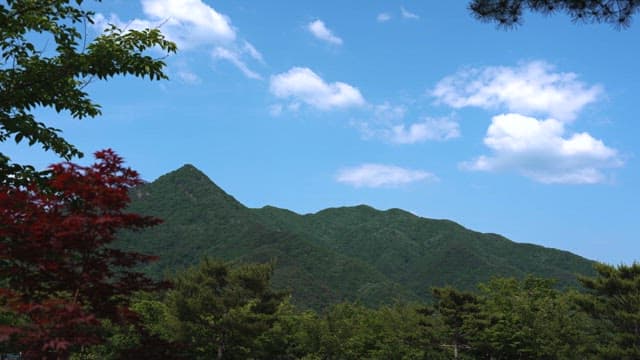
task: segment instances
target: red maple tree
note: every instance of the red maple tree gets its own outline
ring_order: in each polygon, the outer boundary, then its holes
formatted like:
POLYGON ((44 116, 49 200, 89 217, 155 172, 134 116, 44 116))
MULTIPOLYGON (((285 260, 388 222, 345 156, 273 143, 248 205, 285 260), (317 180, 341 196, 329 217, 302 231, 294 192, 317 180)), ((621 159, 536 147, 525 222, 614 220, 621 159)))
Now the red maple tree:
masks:
POLYGON ((142 183, 136 171, 123 166, 123 159, 108 149, 95 153, 96 163, 86 167, 67 162, 50 166, 50 175, 44 183, 31 183, 21 186, 0 186, 0 314, 11 314, 15 320, 11 323, 0 324, 0 343, 10 344, 13 349, 23 350, 24 358, 66 358, 71 351, 79 346, 98 343, 102 340, 98 329, 102 318, 117 323, 130 322, 135 316, 128 309, 129 295, 138 290, 155 290, 163 285, 134 270, 134 266, 152 261, 156 257, 124 251, 109 246, 116 238, 117 232, 124 230, 140 230, 160 223, 159 219, 126 212, 131 188, 142 183))

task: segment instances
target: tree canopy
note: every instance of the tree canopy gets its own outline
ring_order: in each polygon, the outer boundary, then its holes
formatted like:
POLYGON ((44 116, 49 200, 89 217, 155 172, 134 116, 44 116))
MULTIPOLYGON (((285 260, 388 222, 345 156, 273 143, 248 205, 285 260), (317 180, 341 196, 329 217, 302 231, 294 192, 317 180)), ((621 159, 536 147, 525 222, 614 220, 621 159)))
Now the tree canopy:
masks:
POLYGON ((640 358, 640 264, 634 263, 630 265, 621 265, 617 267, 604 264, 595 265, 599 276, 595 277, 581 277, 580 280, 584 287, 588 290, 588 294, 579 298, 579 303, 587 313, 599 320, 603 327, 603 336, 599 345, 599 352, 602 358, 611 359, 635 359, 640 358))
POLYGON ((167 293, 167 304, 169 315, 169 327, 181 342, 188 344, 192 359, 244 359, 257 357, 254 340, 271 328, 279 308, 287 294, 283 292, 271 290, 270 281, 273 269, 269 264, 254 264, 232 267, 224 263, 205 258, 199 265, 186 270, 173 279, 174 287, 167 293))
MULTIPOLYGON (((88 25, 93 24, 94 12, 83 9, 84 0, 51 0, 45 1, 23 0, 8 0, 0 5, 0 142, 12 139, 17 143, 25 141, 30 145, 40 145, 46 151, 52 151, 65 160, 83 156, 82 152, 63 138, 59 129, 47 125, 33 114, 36 108, 53 108, 57 113, 65 112, 77 119, 98 116, 101 111, 99 105, 92 101, 84 88, 95 79, 102 80, 119 75, 131 75, 155 80, 168 78, 163 71, 165 64, 161 58, 155 58, 147 54, 148 50, 158 49, 165 54, 176 52, 176 45, 165 38, 158 29, 125 30, 112 25, 91 41, 86 34, 88 25)), ((7 154, 0 153, 0 182, 16 182, 28 177, 37 177, 38 173, 31 165, 13 163, 7 154)))
POLYGON ((473 0, 469 5, 469 9, 474 16, 481 21, 494 22, 500 27, 509 28, 523 23, 523 14, 525 10, 546 14, 551 14, 559 12, 565 12, 576 22, 599 23, 608 23, 617 28, 625 28, 629 26, 634 15, 640 7, 640 1, 635 0, 511 0, 473 0))
POLYGON ((143 290, 156 290, 164 285, 132 269, 143 263, 152 261, 155 257, 133 252, 127 252, 109 247, 120 230, 140 230, 159 223, 158 219, 126 212, 130 188, 141 183, 136 172, 123 166, 123 160, 111 150, 96 152, 97 163, 86 168, 68 162, 50 166, 51 173, 43 187, 35 181, 19 188, 0 184, 0 283, 0 343, 8 344, 9 349, 24 349, 26 359, 36 359, 67 355, 79 346, 102 342, 99 327, 103 319, 116 323, 129 323, 135 317, 129 309, 129 298, 133 292, 143 290))

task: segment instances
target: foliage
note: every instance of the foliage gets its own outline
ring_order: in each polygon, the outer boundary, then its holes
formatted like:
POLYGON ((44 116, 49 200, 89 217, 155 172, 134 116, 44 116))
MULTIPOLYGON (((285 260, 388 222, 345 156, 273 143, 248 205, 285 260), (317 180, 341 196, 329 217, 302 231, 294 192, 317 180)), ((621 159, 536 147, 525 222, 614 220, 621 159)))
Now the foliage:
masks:
POLYGON ((512 0, 473 0, 469 5, 469 9, 475 17, 482 21, 489 21, 497 23, 501 27, 512 27, 521 23, 524 10, 549 14, 557 12, 565 12, 576 22, 608 23, 613 25, 617 28, 624 28, 629 26, 633 16, 640 7, 640 1, 635 0, 512 0))
POLYGON ((480 312, 465 325, 474 334, 471 343, 472 352, 476 358, 562 359, 586 359, 592 351, 588 346, 594 341, 589 334, 593 324, 585 314, 579 311, 572 299, 574 293, 570 291, 562 293, 553 287, 553 280, 529 277, 521 281, 511 278, 494 279, 480 286, 480 312))
POLYGON ((432 291, 434 299, 434 312, 441 318, 443 325, 443 347, 450 348, 455 358, 459 358, 460 353, 470 348, 471 336, 468 324, 473 322, 479 311, 479 301, 476 295, 468 292, 461 292, 450 287, 444 288, 433 288, 432 291))
POLYGON ((518 244, 498 235, 471 231, 451 221, 426 219, 397 209, 379 211, 367 206, 327 209, 314 214, 300 215, 287 210, 271 207, 248 209, 217 186, 195 167, 188 165, 132 190, 131 211, 153 215, 164 219, 166 223, 139 234, 122 234, 119 248, 161 255, 160 260, 145 269, 156 277, 195 264, 203 254, 230 261, 257 262, 276 260, 273 282, 276 288, 291 290, 293 305, 320 310, 344 301, 357 302, 370 307, 392 304, 397 300, 409 302, 428 300, 431 296, 423 290, 428 287, 451 285, 461 290, 474 290, 477 284, 498 275, 524 278, 527 274, 558 279, 558 287, 579 286, 574 274, 594 275, 592 262, 570 253, 528 244, 518 244))
POLYGON ((20 348, 25 349, 26 358, 39 358, 49 356, 63 356, 78 346, 97 343, 102 339, 99 329, 100 319, 108 319, 116 323, 130 323, 133 315, 128 308, 128 297, 135 291, 156 289, 161 285, 131 268, 156 259, 151 256, 115 249, 108 246, 115 240, 116 232, 123 230, 137 231, 160 223, 158 219, 126 212, 130 188, 141 183, 136 172, 123 166, 123 160, 111 150, 95 152, 97 163, 86 167, 67 162, 53 165, 49 168, 51 174, 41 188, 35 180, 23 186, 0 185, 0 255, 1 303, 7 312, 16 314, 18 321, 0 326, 0 340, 11 340, 20 348))
POLYGON ((635 359, 640 358, 640 264, 634 262, 631 266, 621 265, 616 267, 603 264, 596 265, 598 277, 581 277, 580 280, 584 287, 588 290, 588 294, 580 296, 579 302, 583 309, 602 324, 602 337, 599 348, 599 356, 604 359, 635 359))
POLYGON ((320 328, 319 324, 320 320, 318 314, 310 310, 298 311, 288 299, 281 303, 275 317, 273 325, 256 339, 256 359, 282 360, 303 359, 309 359, 314 357, 313 352, 319 348, 320 336, 320 328))
POLYGON ((107 321, 102 321, 101 328, 105 341, 100 344, 89 346, 84 346, 79 351, 72 353, 69 360, 126 360, 149 359, 159 359, 168 360, 189 359, 182 354, 184 354, 184 348, 182 344, 171 341, 150 333, 143 327, 138 324, 125 324, 121 325, 113 324, 107 321))
MULTIPOLYGON (((95 78, 103 80, 120 75, 132 75, 138 77, 147 77, 152 80, 165 78, 163 61, 144 54, 148 49, 157 48, 166 53, 176 52, 176 45, 166 40, 158 29, 136 30, 125 31, 114 26, 109 27, 102 34, 91 41, 86 37, 86 28, 93 20, 94 13, 83 9, 83 0, 8 0, 0 6, 0 142, 13 138, 19 144, 23 139, 30 145, 39 144, 46 150, 51 150, 66 160, 83 155, 80 151, 61 136, 60 131, 36 120, 33 110, 38 107, 51 108, 58 112, 67 111, 74 118, 94 117, 100 114, 100 107, 89 98, 85 88, 95 78), (35 39, 51 42, 56 46, 38 46, 35 39)), ((12 163, 8 155, 0 153, 0 183, 27 181, 32 177, 45 176, 34 170, 32 166, 12 163)))
POLYGON ((198 266, 190 268, 175 277, 173 289, 168 292, 166 302, 169 313, 168 325, 175 335, 176 339, 186 344, 191 357, 197 359, 246 359, 256 356, 255 339, 270 329, 273 325, 281 303, 286 298, 286 293, 272 290, 269 283, 272 271, 272 265, 253 264, 231 267, 224 263, 205 258, 198 266))
MULTIPOLYGON (((287 360, 300 359, 525 359, 596 359, 607 358, 602 349, 612 349, 610 332, 615 333, 604 311, 597 311, 592 318, 580 305, 586 300, 600 301, 594 294, 554 288, 553 280, 531 277, 521 280, 510 278, 496 278, 479 285, 479 293, 464 292, 450 287, 433 289, 434 302, 430 304, 397 304, 372 308, 350 302, 338 303, 320 314, 310 310, 301 311, 279 296, 270 306, 270 311, 258 315, 247 308, 261 302, 254 299, 238 303, 238 295, 251 287, 239 285, 231 274, 239 269, 253 269, 269 270, 271 265, 251 265, 234 266, 206 259, 202 264, 176 276, 185 283, 166 295, 136 295, 132 307, 143 320, 143 326, 134 331, 121 327, 111 328, 109 342, 75 355, 74 359, 134 359, 141 358, 194 359, 205 358, 232 359, 238 358, 287 360), (155 340, 152 353, 135 353, 145 338, 155 340), (225 339, 224 351, 220 352, 220 339, 225 339)), ((634 359, 636 355, 619 353, 608 358, 634 359)), ((265 276, 248 276, 257 279, 257 283, 265 284, 265 276)), ((636 315, 640 308, 637 304, 627 309, 636 315)), ((261 291, 272 292, 267 284, 261 291)), ((620 342, 618 349, 625 349, 620 342)))
MULTIPOLYGON (((308 312, 288 316, 286 329, 290 331, 289 335, 284 334, 286 340, 279 353, 287 356, 265 357, 279 359, 423 359, 427 353, 419 328, 420 316, 413 305, 404 305, 384 306, 377 309, 370 309, 358 304, 350 303, 342 303, 334 306, 321 316, 308 312)), ((280 334, 268 334, 271 338, 284 335, 280 334)), ((276 324, 282 323, 281 318, 276 324)))

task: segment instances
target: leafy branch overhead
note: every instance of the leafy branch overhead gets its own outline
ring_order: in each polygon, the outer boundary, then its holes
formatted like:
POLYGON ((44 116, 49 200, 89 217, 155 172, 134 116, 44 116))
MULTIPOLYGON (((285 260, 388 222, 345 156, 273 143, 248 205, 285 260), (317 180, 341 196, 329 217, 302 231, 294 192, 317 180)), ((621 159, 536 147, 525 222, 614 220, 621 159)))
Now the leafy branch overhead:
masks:
POLYGON ((640 0, 583 0, 473 0, 469 5, 469 9, 476 18, 482 21, 493 22, 497 23, 499 27, 509 28, 519 25, 523 22, 523 12, 527 10, 544 14, 551 14, 559 12, 566 12, 575 22, 598 23, 608 23, 617 28, 625 28, 630 25, 633 17, 640 7, 640 0))
MULTIPOLYGON (((148 50, 159 49, 165 54, 176 53, 176 45, 166 39, 158 29, 124 30, 112 25, 90 42, 85 31, 93 21, 94 12, 82 9, 83 0, 58 0, 52 1, 8 0, 5 5, 0 5, 0 135, 0 142, 13 138, 17 144, 25 140, 30 145, 40 144, 45 151, 52 151, 66 160, 83 156, 82 152, 60 135, 60 130, 37 120, 33 112, 37 107, 52 108, 58 113, 66 111, 74 118, 96 117, 101 114, 100 106, 90 99, 85 87, 95 78, 103 80, 120 75, 131 75, 152 80, 166 79, 164 58, 151 57, 148 50), (45 40, 40 48, 34 39, 45 40), (56 47, 47 46, 52 40, 56 47)), ((34 169, 27 165, 11 163, 9 156, 0 153, 0 182, 35 174, 34 169)))

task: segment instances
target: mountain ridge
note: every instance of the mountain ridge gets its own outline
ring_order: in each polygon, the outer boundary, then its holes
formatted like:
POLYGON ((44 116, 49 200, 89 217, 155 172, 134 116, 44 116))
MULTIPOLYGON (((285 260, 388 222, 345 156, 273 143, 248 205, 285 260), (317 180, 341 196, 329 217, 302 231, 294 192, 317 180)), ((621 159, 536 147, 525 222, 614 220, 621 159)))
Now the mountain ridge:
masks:
POLYGON ((562 287, 575 285, 575 275, 593 275, 593 262, 566 251, 529 244, 516 243, 497 234, 475 232, 450 220, 424 218, 400 209, 378 210, 368 205, 337 207, 303 215, 273 206, 249 209, 218 186, 193 165, 187 164, 133 190, 130 211, 162 218, 164 223, 143 233, 122 233, 117 247, 159 255, 161 260, 144 270, 156 276, 162 276, 193 264, 205 256, 220 258, 229 261, 275 261, 274 286, 292 291, 293 302, 302 307, 320 309, 339 301, 356 301, 372 306, 400 301, 425 300, 429 298, 428 287, 450 285, 471 291, 480 282, 495 276, 525 277, 529 274, 556 278, 562 287))

